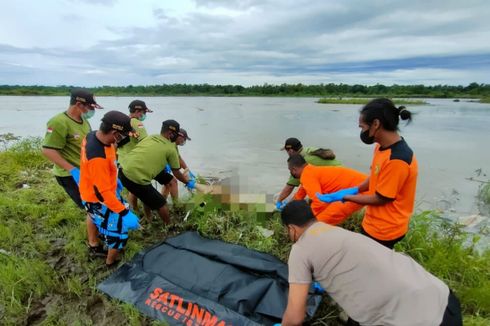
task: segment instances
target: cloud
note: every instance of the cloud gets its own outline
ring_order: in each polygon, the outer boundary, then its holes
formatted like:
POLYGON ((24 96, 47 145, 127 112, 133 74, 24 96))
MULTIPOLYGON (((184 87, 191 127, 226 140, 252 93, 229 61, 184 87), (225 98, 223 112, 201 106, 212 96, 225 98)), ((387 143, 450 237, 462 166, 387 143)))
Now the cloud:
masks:
MULTIPOLYGON (((13 80, 28 84, 44 73, 61 79, 55 85, 71 80, 92 85, 100 83, 111 84, 202 83, 239 84, 348 82, 356 83, 465 84, 473 81, 489 83, 490 59, 490 24, 486 18, 490 13, 490 7, 483 1, 384 2, 380 1, 327 2, 321 1, 214 1, 196 0, 193 7, 187 3, 185 9, 160 7, 157 2, 144 4, 148 14, 138 13, 147 18, 144 24, 110 24, 111 16, 101 27, 100 39, 81 46, 16 46, 0 43, 0 78, 8 83, 13 80), (32 66, 32 76, 13 76, 13 71, 24 64, 32 66)), ((117 7, 124 4, 96 0, 98 8, 100 3, 117 7)), ((37 83, 44 84, 47 79, 40 79, 37 83)), ((90 17, 85 16, 86 23, 90 24, 90 17)))

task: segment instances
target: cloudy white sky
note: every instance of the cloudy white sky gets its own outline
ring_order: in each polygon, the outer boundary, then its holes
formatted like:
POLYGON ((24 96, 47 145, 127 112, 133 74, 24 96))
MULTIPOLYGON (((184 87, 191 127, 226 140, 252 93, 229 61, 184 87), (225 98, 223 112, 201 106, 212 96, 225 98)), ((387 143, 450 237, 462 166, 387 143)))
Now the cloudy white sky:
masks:
POLYGON ((490 3, 486 0, 404 1, 356 0, 93 0, 0 0, 0 84, 97 86, 104 85, 144 85, 168 83, 195 83, 253 85, 291 83, 317 84, 322 83, 377 84, 438 84, 465 85, 471 82, 490 83, 490 3))

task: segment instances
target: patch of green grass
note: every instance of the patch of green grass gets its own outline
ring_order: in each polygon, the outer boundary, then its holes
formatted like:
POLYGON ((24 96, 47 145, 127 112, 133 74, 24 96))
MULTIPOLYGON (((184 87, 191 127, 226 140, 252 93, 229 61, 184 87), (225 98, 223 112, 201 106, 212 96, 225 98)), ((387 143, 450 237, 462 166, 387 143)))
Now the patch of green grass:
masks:
POLYGON ((482 97, 484 98, 480 98, 480 103, 490 103, 490 97, 482 97))
MULTIPOLYGON (((343 98, 339 97, 335 98, 321 98, 315 103, 326 104, 355 104, 364 105, 373 99, 371 98, 343 98)), ((426 101, 420 100, 403 99, 399 98, 393 98, 393 100, 396 105, 423 105, 428 103, 426 101)))

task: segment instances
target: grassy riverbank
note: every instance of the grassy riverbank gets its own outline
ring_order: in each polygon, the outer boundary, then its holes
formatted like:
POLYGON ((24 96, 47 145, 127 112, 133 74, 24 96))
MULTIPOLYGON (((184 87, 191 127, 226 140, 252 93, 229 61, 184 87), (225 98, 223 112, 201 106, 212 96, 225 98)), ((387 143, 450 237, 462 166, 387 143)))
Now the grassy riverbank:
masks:
MULTIPOLYGON (((317 103, 324 104, 355 104, 364 105, 368 103, 373 98, 343 98, 339 97, 333 98, 322 98, 317 101, 317 103)), ((420 105, 427 104, 427 102, 422 100, 414 100, 399 98, 392 98, 392 99, 396 105, 420 105)))
MULTIPOLYGON (((56 183, 50 172, 50 166, 40 154, 40 139, 26 139, 18 141, 0 154, 0 243, 0 325, 162 325, 142 316, 131 306, 111 300, 96 290, 96 285, 109 274, 101 260, 92 261, 88 259, 84 242, 85 238, 84 213, 76 208, 56 183)), ((423 264, 426 268, 449 284, 461 299, 465 317, 465 325, 488 325, 490 321, 490 249, 479 253, 472 246, 477 239, 466 234, 460 227, 445 221, 432 212, 425 212, 414 216, 410 233, 397 249, 406 252, 423 264)), ((201 200, 197 198, 187 205, 193 211, 186 222, 181 221, 186 210, 174 210, 171 215, 176 224, 166 228, 157 220, 147 223, 144 230, 133 233, 123 258, 128 261, 138 251, 169 236, 185 230, 197 230, 205 236, 240 244, 255 249, 271 253, 286 261, 290 246, 276 213, 265 220, 249 212, 231 212, 220 209, 207 198, 208 205, 201 207, 192 204, 201 200), (275 233, 269 237, 264 236, 261 228, 271 229, 275 233)), ((326 299, 312 325, 336 325, 338 311, 331 307, 326 299)), ((359 217, 349 220, 347 228, 354 229, 358 227, 359 217)))

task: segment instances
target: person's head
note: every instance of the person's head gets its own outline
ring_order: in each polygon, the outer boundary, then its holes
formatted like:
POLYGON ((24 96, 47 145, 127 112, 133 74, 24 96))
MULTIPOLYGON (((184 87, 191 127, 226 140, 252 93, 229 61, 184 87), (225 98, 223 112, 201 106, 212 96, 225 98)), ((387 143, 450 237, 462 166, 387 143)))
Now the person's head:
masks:
POLYGON ((303 233, 306 228, 312 223, 317 221, 310 207, 306 201, 302 200, 295 200, 288 203, 284 208, 281 213, 281 219, 283 224, 287 229, 288 234, 291 241, 296 242, 303 233))
POLYGON ((379 142, 379 138, 383 136, 383 132, 398 132, 399 117, 403 120, 408 120, 408 124, 412 119, 412 114, 404 106, 396 107, 390 99, 384 98, 378 98, 372 100, 361 109, 359 119, 359 126, 361 129, 361 140, 367 144, 371 144, 376 141, 379 142))
POLYGON ((78 113, 82 117, 86 119, 90 119, 95 113, 95 109, 101 109, 102 107, 96 103, 93 93, 85 89, 78 88, 71 90, 70 103, 70 108, 78 113))
POLYGON ((177 145, 181 146, 185 145, 186 141, 191 139, 188 135, 187 131, 185 129, 181 128, 180 127, 177 138, 175 142, 177 145))
POLYGON ((288 163, 288 168, 292 176, 298 179, 300 178, 303 170, 307 163, 302 155, 298 154, 294 154, 289 157, 287 161, 288 163))
POLYGON ((162 122, 161 135, 166 138, 170 140, 171 142, 175 142, 177 140, 178 134, 180 130, 180 125, 177 121, 173 120, 166 120, 162 122))
POLYGON ((128 137, 129 133, 134 131, 131 125, 130 118, 125 114, 121 112, 117 111, 109 111, 103 116, 101 124, 98 130, 103 134, 104 140, 108 143, 118 143, 127 137, 128 137))
POLYGON ((288 154, 290 156, 299 153, 303 147, 300 141, 296 138, 288 138, 287 140, 286 138, 285 144, 283 148, 281 148, 281 150, 285 150, 288 154))
POLYGON ((133 100, 129 105, 130 118, 135 118, 143 122, 146 118, 146 113, 149 113, 154 112, 147 107, 145 102, 141 100, 133 100))

